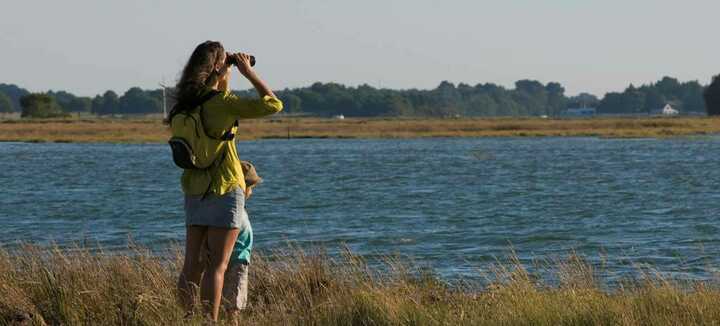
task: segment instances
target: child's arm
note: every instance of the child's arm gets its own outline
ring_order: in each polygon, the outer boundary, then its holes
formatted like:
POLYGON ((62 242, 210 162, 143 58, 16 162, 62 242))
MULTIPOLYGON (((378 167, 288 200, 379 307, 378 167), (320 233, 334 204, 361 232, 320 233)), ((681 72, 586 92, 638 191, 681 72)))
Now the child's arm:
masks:
POLYGON ((253 190, 251 189, 255 186, 248 186, 247 188, 246 186, 245 196, 245 200, 248 200, 252 194, 253 190))

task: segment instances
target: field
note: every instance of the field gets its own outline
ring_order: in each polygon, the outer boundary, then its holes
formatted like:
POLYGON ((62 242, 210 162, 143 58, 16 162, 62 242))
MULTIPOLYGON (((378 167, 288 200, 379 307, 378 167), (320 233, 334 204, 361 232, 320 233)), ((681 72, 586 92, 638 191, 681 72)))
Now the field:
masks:
MULTIPOLYGON (((485 282, 462 281, 446 283, 426 269, 420 269, 398 257, 387 257, 381 268, 370 269, 364 260, 347 251, 341 258, 331 258, 320 250, 301 251, 294 247, 283 251, 254 256, 250 277, 249 309, 236 316, 221 315, 221 324, 258 325, 717 325, 720 320, 718 281, 696 282, 675 282, 648 271, 639 271, 636 278, 621 283, 612 290, 606 290, 596 272, 580 257, 571 254, 547 265, 554 272, 555 284, 549 285, 539 276, 529 272, 515 260, 500 262, 485 276, 485 282)), ((136 247, 130 255, 115 255, 79 248, 68 250, 25 247, 11 251, 0 251, 0 324, 57 325, 203 325, 202 313, 188 320, 176 303, 175 283, 181 260, 178 250, 170 250, 166 255, 154 256, 136 247)))
MULTIPOLYGON (((720 118, 696 117, 666 118, 647 117, 639 118, 546 119, 534 118, 452 119, 385 119, 377 118, 369 119, 351 118, 342 120, 310 118, 289 118, 246 120, 241 122, 240 139, 287 138, 403 138, 426 137, 484 137, 507 136, 519 137, 538 136, 586 136, 609 137, 665 137, 703 135, 720 133, 720 118)), ((168 128, 157 119, 129 119, 71 118, 50 120, 28 120, 12 119, 0 120, 0 141, 43 142, 93 142, 148 143, 165 142, 169 135, 168 128)))

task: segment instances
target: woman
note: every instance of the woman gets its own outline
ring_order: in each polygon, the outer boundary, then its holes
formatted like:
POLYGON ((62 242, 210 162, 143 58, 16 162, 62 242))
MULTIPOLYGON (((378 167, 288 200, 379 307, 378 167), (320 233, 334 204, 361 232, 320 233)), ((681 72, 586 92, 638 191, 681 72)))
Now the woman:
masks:
MULTIPOLYGON (((247 235, 252 232, 244 206, 246 186, 235 142, 230 140, 226 155, 208 171, 198 170, 184 170, 181 180, 182 188, 185 195, 186 229, 186 243, 184 264, 178 283, 180 299, 188 313, 192 312, 196 296, 195 289, 200 286, 200 294, 205 310, 213 321, 217 320, 220 306, 224 275, 228 265, 233 247, 239 234, 247 235), (209 252, 209 261, 204 274, 200 256, 204 241, 209 252)), ((229 92, 228 85, 232 65, 227 63, 225 50, 219 42, 208 41, 197 46, 185 67, 176 88, 176 95, 178 103, 169 114, 167 121, 171 122, 173 117, 184 110, 193 110, 198 106, 201 98, 206 100, 203 104, 203 125, 210 136, 220 137, 230 132, 237 133, 236 120, 261 117, 279 112, 283 107, 282 103, 258 76, 251 66, 249 56, 242 53, 231 54, 234 58, 240 73, 252 83, 260 97, 256 99, 239 98, 229 92), (218 92, 207 100, 210 92, 218 92)), ((249 258, 249 251, 241 254, 249 258)))

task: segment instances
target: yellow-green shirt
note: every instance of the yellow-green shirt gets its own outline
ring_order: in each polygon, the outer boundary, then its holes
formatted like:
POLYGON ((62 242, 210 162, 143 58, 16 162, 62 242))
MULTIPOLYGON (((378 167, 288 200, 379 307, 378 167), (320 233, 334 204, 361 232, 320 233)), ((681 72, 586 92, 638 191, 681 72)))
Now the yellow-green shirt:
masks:
MULTIPOLYGON (((215 137, 219 137, 232 128, 236 136, 243 131, 232 127, 236 120, 258 118, 277 113, 283 109, 283 103, 275 97, 267 96, 260 98, 241 98, 227 91, 215 96, 203 104, 204 108, 203 113, 205 128, 209 134, 215 137)), ((226 155, 223 161, 206 171, 198 170, 184 170, 181 180, 183 192, 189 195, 202 195, 208 188, 208 183, 212 182, 208 191, 220 196, 240 186, 244 191, 246 187, 235 141, 231 141, 226 155)))

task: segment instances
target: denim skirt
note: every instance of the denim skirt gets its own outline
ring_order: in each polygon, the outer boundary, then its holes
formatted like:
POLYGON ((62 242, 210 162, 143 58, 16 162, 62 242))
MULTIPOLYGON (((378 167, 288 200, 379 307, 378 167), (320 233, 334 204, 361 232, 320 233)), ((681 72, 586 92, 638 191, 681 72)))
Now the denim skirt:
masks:
POLYGON ((235 228, 244 229, 249 227, 249 218, 245 208, 245 199, 243 189, 239 187, 221 196, 211 193, 207 195, 204 199, 200 196, 190 195, 185 195, 184 207, 186 215, 186 226, 209 226, 221 228, 235 228))

